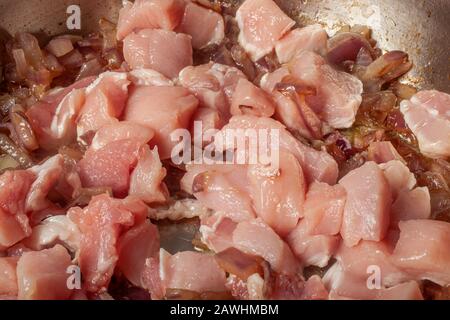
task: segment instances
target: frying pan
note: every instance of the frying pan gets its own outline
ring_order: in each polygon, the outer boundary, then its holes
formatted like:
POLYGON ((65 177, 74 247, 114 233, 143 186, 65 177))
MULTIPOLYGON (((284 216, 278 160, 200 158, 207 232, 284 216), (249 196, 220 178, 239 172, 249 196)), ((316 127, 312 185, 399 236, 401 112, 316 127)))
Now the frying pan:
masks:
MULTIPOLYGON (((401 50, 409 53, 415 65, 414 69, 405 77, 404 81, 411 83, 422 89, 433 88, 450 93, 450 0, 276 0, 279 6, 302 26, 317 22, 322 24, 331 35, 344 25, 362 24, 372 28, 374 38, 379 42, 379 47, 385 50, 401 50)), ((115 22, 122 4, 122 0, 0 0, 0 27, 12 34, 22 31, 34 33, 41 40, 63 33, 86 34, 97 31, 99 18, 103 17, 115 22), (79 5, 81 12, 81 30, 69 31, 66 26, 67 8, 72 5, 79 5)), ((197 229, 193 221, 176 225, 170 224, 160 226, 162 245, 170 252, 189 249, 192 237, 197 229)), ((244 0, 220 0, 220 2, 236 6, 244 0)))

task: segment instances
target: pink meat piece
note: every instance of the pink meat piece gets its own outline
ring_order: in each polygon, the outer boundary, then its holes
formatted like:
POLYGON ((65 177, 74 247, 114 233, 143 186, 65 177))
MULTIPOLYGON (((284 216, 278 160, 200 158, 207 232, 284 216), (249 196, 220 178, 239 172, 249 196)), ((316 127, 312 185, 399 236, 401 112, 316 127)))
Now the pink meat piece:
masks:
MULTIPOLYGON (((199 107, 193 115, 192 120, 193 124, 191 128, 191 134, 193 137, 198 133, 197 129, 200 124, 201 126, 201 130, 202 136, 206 139, 208 137, 212 138, 215 132, 221 128, 222 128, 225 123, 222 118, 220 113, 216 110, 203 107, 199 107)), ((209 143, 202 141, 202 147, 209 143)))
POLYGON ((281 150, 279 157, 279 168, 272 170, 261 164, 250 165, 247 175, 250 182, 250 195, 253 201, 253 206, 258 216, 281 236, 286 235, 295 228, 298 222, 299 218, 303 217, 303 212, 302 207, 305 200, 306 184, 302 169, 296 157, 290 153, 281 150))
POLYGON ((270 96, 265 93, 262 89, 256 86, 248 80, 244 79, 240 79, 237 84, 234 93, 233 93, 231 109, 230 110, 232 115, 250 114, 251 115, 266 117, 270 117, 274 114, 275 110, 275 105, 270 96))
POLYGON ((297 261, 288 245, 267 225, 260 219, 254 219, 256 220, 244 221, 239 223, 233 233, 232 239, 234 247, 235 247, 245 253, 252 255, 260 256, 269 263, 272 269, 281 274, 292 275, 297 273, 302 269, 298 261, 297 261))
POLYGON ((320 56, 312 52, 304 51, 291 61, 289 68, 292 75, 305 84, 316 88, 316 95, 306 97, 306 101, 315 113, 324 121, 334 128, 347 128, 351 127, 354 121, 359 107, 362 101, 362 97, 363 87, 362 82, 355 77, 345 72, 338 71, 333 68, 320 56))
POLYGON ((235 89, 240 79, 246 79, 246 76, 237 68, 210 62, 210 63, 198 66, 193 66, 187 67, 180 72, 179 79, 180 84, 194 94, 199 100, 200 106, 216 110, 219 112, 224 121, 227 121, 230 116, 230 109, 232 101, 232 97, 235 89))
POLYGON ((142 279, 147 259, 158 257, 160 246, 160 242, 159 233, 157 227, 148 221, 145 221, 129 230, 120 237, 117 246, 117 250, 119 258, 117 262, 117 267, 132 284, 139 287, 144 287, 143 279, 142 279))
POLYGON ((95 79, 95 77, 87 77, 66 88, 57 90, 44 96, 41 100, 29 108, 26 112, 27 117, 39 142, 41 148, 48 150, 55 149, 62 145, 72 142, 70 140, 76 136, 75 122, 79 112, 85 101, 85 88, 91 84, 95 79))
POLYGON ((140 149, 142 144, 138 141, 128 139, 109 143, 104 147, 96 151, 88 149, 83 158, 78 162, 77 167, 78 171, 83 187, 111 187, 115 196, 120 197, 125 197, 128 193, 130 182, 130 174, 137 161, 140 149))
POLYGON ((129 34, 124 40, 124 46, 123 51, 125 60, 132 69, 150 68, 156 71, 171 79, 178 77, 179 72, 184 68, 193 64, 191 37, 187 35, 170 31, 155 29, 145 29, 135 33, 129 34))
POLYGON ((260 87, 264 90, 269 93, 271 93, 276 89, 276 85, 281 82, 286 77, 291 75, 287 66, 282 66, 274 71, 263 75, 260 81, 260 87))
POLYGON ((317 275, 312 275, 305 283, 304 290, 302 294, 302 298, 306 300, 328 300, 328 292, 325 287, 323 283, 321 278, 317 275))
MULTIPOLYGON (((245 175, 240 176, 240 172, 241 173, 246 173, 244 166, 233 166, 222 164, 199 164, 191 163, 186 166, 186 172, 180 181, 180 186, 182 190, 190 194, 194 194, 193 188, 194 178, 201 173, 207 172, 211 172, 223 174, 233 174, 233 170, 237 169, 238 174, 230 176, 230 178, 236 176, 242 178, 242 179, 238 185, 243 187, 245 189, 248 184, 246 180, 245 175)), ((233 182, 237 180, 234 177, 233 182)))
POLYGON ((100 128, 95 135, 92 141, 91 145, 89 149, 94 151, 98 151, 107 145, 112 142, 123 140, 132 139, 137 142, 143 145, 146 144, 153 138, 154 134, 153 130, 145 126, 140 125, 129 121, 118 121, 113 124, 107 125, 100 128))
POLYGON ((408 221, 403 221, 399 223, 400 233, 400 237, 396 245, 392 258, 392 262, 398 267, 417 279, 427 279, 443 286, 450 285, 450 253, 447 246, 450 242, 450 223, 441 221, 425 220, 410 220, 408 221))
POLYGON ((345 272, 339 262, 335 262, 327 271, 323 278, 324 283, 329 292, 329 300, 345 300, 362 299, 371 300, 375 298, 380 289, 374 289, 372 290, 368 288, 366 281, 370 275, 366 273, 366 279, 363 281, 357 277, 353 276, 350 272, 345 272))
POLYGON ((327 45, 328 37, 327 33, 319 23, 305 27, 292 30, 276 43, 275 49, 279 63, 286 63, 292 60, 295 56, 304 51, 311 51, 323 56, 327 53, 327 45))
POLYGON ((67 144, 74 141, 76 136, 76 120, 86 100, 86 88, 75 89, 64 97, 56 109, 53 119, 50 126, 50 135, 62 145, 65 143, 67 144))
POLYGON ((375 300, 424 300, 419 284, 415 281, 410 281, 395 286, 390 288, 380 290, 375 300))
POLYGON ((298 160, 303 170, 306 179, 308 183, 315 181, 319 181, 328 183, 332 185, 336 182, 338 175, 338 167, 336 161, 327 153, 323 151, 318 151, 305 145, 293 137, 282 124, 275 120, 269 118, 246 115, 232 117, 229 122, 218 134, 222 135, 220 141, 227 141, 222 145, 215 141, 215 146, 218 151, 230 150, 235 148, 235 141, 228 141, 224 138, 228 129, 234 131, 237 129, 244 129, 267 130, 268 136, 266 141, 270 141, 270 134, 271 130, 277 130, 279 134, 280 149, 284 149, 294 155, 298 160))
MULTIPOLYGON (((410 279, 408 275, 391 262, 391 255, 393 250, 395 239, 389 239, 389 241, 376 242, 370 241, 362 241, 356 246, 349 248, 342 243, 336 255, 337 262, 328 270, 323 279, 327 287, 330 291, 330 299, 382 299, 383 295, 394 294, 399 292, 394 288, 398 285, 402 286, 404 282, 410 279)), ((390 238, 395 238, 393 233, 390 238)), ((401 300, 401 295, 397 298, 401 300)))
POLYGON ((225 36, 225 24, 223 18, 219 13, 196 4, 192 2, 188 2, 185 9, 183 18, 176 31, 190 35, 192 38, 192 45, 194 49, 201 49, 210 45, 216 44, 220 44, 223 40, 225 36))
POLYGON ((379 164, 386 163, 395 160, 401 161, 401 162, 405 163, 405 161, 402 157, 397 151, 390 141, 375 141, 371 142, 368 148, 368 159, 375 162, 379 164))
POLYGON ((62 156, 58 154, 49 159, 42 164, 33 167, 29 169, 36 177, 27 195, 25 206, 27 212, 42 210, 51 206, 52 205, 50 201, 46 199, 47 196, 50 191, 56 184, 64 172, 64 160, 62 156))
POLYGON ((402 101, 400 105, 400 109, 408 126, 417 138, 421 152, 426 155, 433 158, 444 158, 450 156, 450 95, 445 93, 434 90, 422 91, 418 93, 409 100, 402 101))
MULTIPOLYGON (((132 198, 128 198, 124 200, 115 199, 111 198, 107 195, 100 195, 92 198, 88 206, 82 209, 78 207, 71 208, 68 212, 68 216, 77 226, 81 233, 81 237, 78 260, 83 276, 83 282, 86 290, 92 292, 96 292, 108 286, 110 280, 119 257, 118 248, 118 242, 122 233, 135 225, 138 225, 144 222, 146 216, 147 208, 142 201, 132 198)), ((130 274, 134 281, 134 274, 130 274)))
POLYGON ((160 259, 159 255, 156 257, 152 257, 146 260, 144 269, 141 277, 142 283, 144 288, 148 290, 153 300, 159 300, 164 298, 165 294, 165 289, 162 282, 160 275, 160 265, 159 261, 160 259))
POLYGON ((150 69, 137 69, 135 70, 131 70, 128 74, 131 81, 134 85, 139 86, 172 86, 174 85, 173 81, 169 79, 160 73, 154 70, 150 69))
POLYGON ((390 186, 391 191, 393 200, 397 199, 397 197, 402 191, 407 190, 412 190, 416 184, 416 180, 414 174, 410 172, 409 168, 402 162, 398 160, 394 160, 379 165, 383 172, 390 186))
POLYGON ((80 233, 76 225, 65 215, 57 215, 48 217, 40 223, 33 227, 31 235, 20 243, 22 245, 26 247, 23 250, 31 249, 37 251, 51 247, 57 244, 62 244, 72 252, 76 252, 79 248, 80 237, 80 233))
POLYGON ((360 240, 367 240, 378 241, 383 240, 389 227, 390 209, 392 201, 391 189, 387 180, 382 171, 375 162, 367 162, 362 166, 352 171, 340 180, 339 184, 345 188, 347 193, 347 199, 344 210, 343 220, 341 228, 341 235, 346 245, 351 246, 357 245, 360 240))
POLYGON ((431 219, 431 200, 429 191, 427 187, 418 187, 411 190, 404 190, 399 193, 391 208, 391 226, 397 227, 399 221, 415 220, 420 219, 431 219))
MULTIPOLYGON (((200 168, 193 168, 197 173, 193 179, 192 188, 194 196, 206 207, 216 211, 220 211, 225 213, 237 220, 255 218, 255 213, 252 204, 252 200, 249 194, 249 186, 247 176, 247 167, 244 165, 217 165, 215 166, 201 165, 200 168)), ((188 176, 185 181, 190 178, 188 176)))
POLYGON ((328 293, 320 277, 316 275, 312 276, 306 281, 298 276, 275 275, 274 279, 272 281, 270 289, 269 298, 276 300, 328 300, 328 293))
POLYGON ((381 285, 385 287, 389 287, 400 283, 408 279, 408 275, 406 274, 399 268, 394 265, 391 260, 391 256, 393 251, 393 244, 389 241, 373 242, 375 241, 362 241, 356 246, 352 247, 348 247, 342 244, 336 254, 336 258, 344 272, 348 272, 354 279, 365 285, 368 278, 372 274, 368 268, 372 266, 378 267, 381 275, 381 285))
POLYGON ((0 176, 0 250, 11 246, 23 239, 31 234, 31 228, 29 224, 29 220, 26 214, 25 207, 25 199, 35 178, 34 174, 28 171, 20 170, 15 170, 13 171, 7 171, 0 176))
POLYGON ((180 87, 165 87, 146 86, 142 87, 137 87, 131 91, 125 114, 125 120, 133 122, 148 127, 156 133, 150 144, 153 146, 157 145, 160 156, 162 160, 170 158, 173 149, 178 143, 171 140, 170 136, 176 129, 185 129, 189 128, 191 118, 198 106, 198 101, 187 89, 180 87))
POLYGON ((89 86, 86 90, 86 98, 85 103, 80 112, 78 119, 77 129, 78 137, 81 137, 90 132, 95 132, 103 126, 115 123, 116 119, 120 117, 125 107, 128 96, 128 87, 130 83, 126 73, 112 72, 105 72, 98 77, 96 81, 89 86))
POLYGON ((67 283, 68 276, 67 269, 71 264, 71 257, 65 248, 61 245, 57 245, 53 248, 35 252, 26 252, 22 255, 17 263, 18 295, 18 299, 23 300, 64 300, 69 298, 72 291, 68 288, 67 283))
POLYGON ((212 216, 202 219, 200 228, 201 238, 202 242, 206 244, 209 248, 215 252, 220 252, 232 247, 233 247, 233 233, 237 226, 237 222, 233 221, 229 216, 228 218, 225 214, 217 213, 212 216))
POLYGON ((273 0, 246 0, 240 7, 236 14, 236 19, 240 30, 239 39, 240 44, 250 56, 253 61, 256 61, 268 54, 275 48, 276 42, 294 26, 295 22, 286 15, 277 5, 273 0))
POLYGON ((291 131, 307 139, 313 140, 322 138, 322 128, 321 130, 322 123, 314 114, 312 118, 313 122, 310 123, 309 119, 304 111, 310 112, 310 110, 306 105, 305 107, 309 109, 303 109, 304 105, 300 105, 295 102, 289 97, 279 92, 273 92, 274 99, 276 103, 275 118, 282 123, 291 131))
POLYGON ((11 257, 20 257, 25 252, 34 251, 29 248, 22 242, 20 242, 10 247, 6 250, 6 256, 11 257))
POLYGON ((8 298, 16 298, 18 294, 18 287, 16 271, 18 257, 1 257, 0 260, 0 299, 8 298))
POLYGON ((346 199, 346 190, 340 185, 331 186, 325 183, 313 182, 309 187, 303 209, 305 220, 307 220, 310 226, 312 235, 337 235, 340 231, 346 199))
POLYGON ((323 137, 322 136, 321 129, 322 124, 318 118, 306 103, 299 104, 290 97, 282 93, 276 89, 277 84, 283 81, 284 77, 290 76, 289 70, 285 65, 271 73, 266 74, 261 78, 260 85, 266 92, 270 93, 276 105, 274 118, 284 124, 290 131, 311 140, 323 137))
POLYGON ((164 202, 168 199, 168 191, 166 186, 163 181, 166 175, 166 169, 163 167, 159 157, 157 148, 152 150, 147 146, 140 149, 136 166, 131 175, 130 182, 129 194, 138 198, 147 203, 164 202))
MULTIPOLYGON (((323 280, 330 290, 329 297, 330 300, 423 300, 419 284, 415 281, 410 281, 399 284, 389 288, 382 287, 378 289, 377 288, 369 289, 365 281, 362 282, 347 272, 344 272, 340 267, 338 262, 329 269, 323 279, 323 280)), ((366 278, 367 279, 369 275, 367 273, 366 278)))
POLYGON ((225 284, 226 280, 225 273, 218 265, 213 255, 202 253, 185 251, 172 255, 162 250, 160 257, 160 264, 161 266, 160 273, 164 288, 188 290, 200 293, 207 292, 223 292, 227 291, 225 284))
POLYGON ((312 228, 305 217, 288 236, 287 241, 292 250, 301 262, 303 266, 308 266, 312 265, 321 267, 325 267, 338 248, 340 240, 340 236, 326 235, 320 234, 316 235, 312 234, 312 228))
POLYGON ((126 1, 123 8, 119 11, 119 18, 117 28, 117 39, 121 40, 134 31, 142 29, 156 29, 173 30, 178 26, 182 19, 185 5, 184 0, 137 0, 133 3, 126 1))
MULTIPOLYGON (((229 291, 235 300, 251 300, 248 285, 249 280, 254 282, 258 281, 260 284, 261 280, 264 286, 264 281, 259 274, 255 274, 249 277, 246 282, 234 275, 230 274, 227 278, 226 286, 229 291)), ((259 298, 254 296, 264 297, 264 293, 263 290, 253 290, 254 295, 251 299, 256 300, 259 298)))

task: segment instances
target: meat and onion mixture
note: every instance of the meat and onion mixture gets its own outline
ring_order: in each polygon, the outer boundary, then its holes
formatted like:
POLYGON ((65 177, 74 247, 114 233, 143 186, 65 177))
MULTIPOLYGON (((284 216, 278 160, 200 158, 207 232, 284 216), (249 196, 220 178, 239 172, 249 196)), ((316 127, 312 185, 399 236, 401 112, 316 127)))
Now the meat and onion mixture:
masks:
POLYGON ((450 299, 450 94, 433 90, 420 91, 398 80, 414 66, 405 52, 380 50, 368 26, 345 26, 331 37, 320 24, 300 26, 272 0, 220 1, 194 0, 139 0, 124 3, 118 21, 100 20, 98 33, 85 36, 61 35, 43 43, 27 32, 1 38, 0 157, 0 299, 450 299), (208 163, 196 160, 196 155, 209 148, 215 154, 237 154, 235 144, 219 143, 218 136, 229 131, 277 130, 279 162, 275 169, 260 163, 208 163), (180 143, 173 135, 177 132, 191 132, 188 144, 195 152, 182 154, 185 161, 175 162, 173 155, 180 143), (200 134, 214 131, 214 136, 197 144, 200 123, 200 134))

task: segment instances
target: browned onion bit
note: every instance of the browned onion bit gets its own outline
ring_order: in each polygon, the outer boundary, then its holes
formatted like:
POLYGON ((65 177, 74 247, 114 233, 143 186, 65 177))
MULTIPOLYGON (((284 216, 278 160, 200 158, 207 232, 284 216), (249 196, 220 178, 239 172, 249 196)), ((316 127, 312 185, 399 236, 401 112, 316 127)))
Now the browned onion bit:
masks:
POLYGON ((316 88, 306 85, 294 77, 290 76, 287 76, 283 78, 282 82, 276 84, 275 89, 284 95, 292 100, 296 105, 307 127, 308 131, 308 136, 314 139, 319 139, 323 137, 322 130, 322 122, 314 111, 311 109, 306 101, 306 96, 316 95, 316 88))
POLYGON ((194 2, 201 6, 205 8, 210 9, 217 12, 217 13, 221 13, 222 11, 221 4, 216 0, 193 0, 193 2, 194 2))
POLYGON ((244 74, 252 81, 256 78, 257 72, 255 66, 245 51, 241 46, 236 44, 231 47, 230 52, 233 59, 235 63, 244 74))
POLYGON ((12 96, 8 94, 7 94, 0 96, 0 119, 8 116, 10 112, 10 111, 15 104, 15 98, 12 96))
POLYGON ((5 153, 9 155, 14 159, 20 164, 22 168, 28 168, 34 165, 34 163, 30 156, 21 148, 14 143, 6 134, 0 133, 0 150, 5 153))
POLYGON ((261 264, 262 260, 260 258, 248 255, 239 250, 235 248, 229 248, 225 250, 216 254, 215 258, 220 267, 228 273, 235 275, 239 278, 245 281, 253 274, 257 273, 263 276, 264 272, 263 268, 261 264))
POLYGON ((99 26, 100 30, 103 40, 103 49, 104 51, 112 49, 117 47, 116 29, 116 25, 113 23, 103 18, 102 17, 99 21, 99 26))
POLYGON ((360 34, 352 32, 344 32, 340 33, 329 39, 328 44, 329 49, 327 56, 328 60, 332 63, 338 65, 346 61, 356 61, 359 53, 361 49, 365 49, 371 56, 373 58, 375 58, 375 54, 371 45, 365 37, 360 34))
POLYGON ((282 79, 282 82, 277 83, 275 86, 275 90, 279 91, 284 94, 290 95, 294 92, 300 95, 306 96, 311 95, 316 95, 316 88, 305 84, 296 78, 296 77, 289 75, 282 79))
POLYGON ((357 114, 355 125, 364 125, 368 126, 373 125, 382 125, 385 121, 391 111, 396 107, 397 101, 397 96, 393 92, 389 91, 379 91, 381 92, 363 94, 363 99, 357 114))
POLYGON ((417 93, 417 89, 409 85, 398 82, 394 82, 390 87, 390 91, 391 89, 395 95, 401 100, 408 100, 417 93))
POLYGON ((450 300, 450 286, 447 286, 443 287, 436 284, 430 281, 426 280, 423 283, 423 289, 422 291, 425 299, 428 300, 450 300))
POLYGON ((94 59, 88 61, 82 64, 82 65, 78 74, 76 78, 76 81, 80 80, 87 77, 94 76, 98 75, 104 71, 104 69, 102 65, 98 60, 99 59, 94 58, 94 59))
POLYGON ((409 60, 409 56, 405 52, 399 51, 392 51, 385 54, 376 60, 367 67, 364 73, 361 74, 360 78, 364 85, 365 92, 379 92, 384 84, 400 77, 406 73, 411 69, 413 64, 409 60))
POLYGON ((11 109, 10 116, 11 123, 16 135, 18 139, 19 144, 29 151, 33 151, 38 149, 39 145, 37 139, 31 126, 28 121, 28 119, 23 110, 20 106, 17 105, 11 109))

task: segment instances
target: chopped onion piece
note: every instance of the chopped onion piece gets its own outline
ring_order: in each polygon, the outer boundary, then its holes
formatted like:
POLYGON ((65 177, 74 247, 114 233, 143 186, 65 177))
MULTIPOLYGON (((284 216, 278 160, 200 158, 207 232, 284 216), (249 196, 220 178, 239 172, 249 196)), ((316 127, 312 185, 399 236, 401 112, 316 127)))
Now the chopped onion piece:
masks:
POLYGON ((46 47, 47 50, 51 53, 58 58, 63 56, 67 54, 73 50, 74 48, 71 40, 70 39, 62 38, 55 38, 50 41, 46 47))

